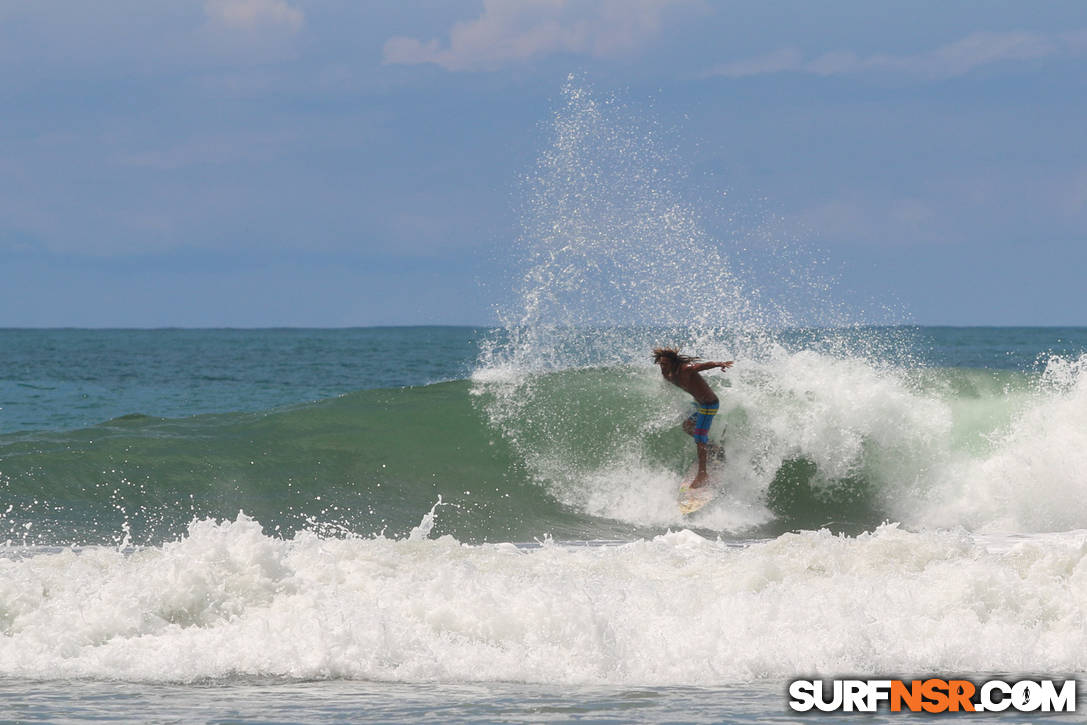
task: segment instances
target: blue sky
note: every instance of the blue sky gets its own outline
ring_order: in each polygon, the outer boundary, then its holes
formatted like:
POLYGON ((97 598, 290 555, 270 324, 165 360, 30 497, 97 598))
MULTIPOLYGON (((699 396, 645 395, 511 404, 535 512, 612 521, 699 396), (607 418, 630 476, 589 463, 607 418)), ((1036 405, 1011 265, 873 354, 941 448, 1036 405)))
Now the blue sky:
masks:
POLYGON ((847 304, 887 306, 896 320, 926 324, 1087 324, 1087 142, 1087 5, 1081 2, 701 2, 694 0, 367 2, 328 0, 112 0, 106 3, 0 1, 0 326, 311 326, 490 323, 513 282, 525 177, 548 142, 547 125, 571 71, 602 95, 615 95, 666 132, 671 162, 687 172, 678 194, 698 210, 708 235, 755 246, 769 239, 805 249, 838 279, 836 294, 847 304), (760 221, 737 226, 736 208, 760 221), (728 207, 710 201, 727 190, 728 207))

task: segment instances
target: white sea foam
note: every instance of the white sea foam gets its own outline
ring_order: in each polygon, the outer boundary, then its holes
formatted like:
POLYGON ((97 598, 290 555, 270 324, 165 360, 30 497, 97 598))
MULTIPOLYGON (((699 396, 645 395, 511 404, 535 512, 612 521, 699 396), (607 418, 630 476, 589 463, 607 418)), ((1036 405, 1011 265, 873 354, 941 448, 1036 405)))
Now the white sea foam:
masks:
POLYGON ((511 544, 464 545, 452 539, 328 539, 305 533, 289 541, 267 537, 256 522, 240 516, 235 522, 194 521, 186 538, 160 547, 125 554, 105 547, 0 559, 0 676, 41 678, 87 677, 150 681, 176 681, 235 676, 335 677, 398 681, 516 681, 550 683, 710 684, 805 674, 1021 671, 1082 671, 1087 665, 1087 533, 979 542, 964 534, 907 532, 891 525, 853 539, 815 531, 742 546, 708 540, 686 530, 621 545, 517 547, 511 544))
POLYGON ((1039 382, 1018 403, 1010 421, 988 435, 982 452, 958 457, 933 474, 929 490, 935 495, 916 511, 915 518, 932 526, 963 525, 986 530, 1042 532, 1087 527, 1087 355, 1074 360, 1051 358, 1039 382))
POLYGON ((739 372, 725 398, 727 406, 745 410, 745 424, 733 428, 734 439, 727 442, 740 469, 763 474, 762 491, 782 461, 799 456, 815 463, 818 486, 857 476, 871 485, 874 502, 887 516, 916 528, 966 527, 978 531, 1021 532, 1062 531, 1087 527, 1087 357, 1071 360, 1052 358, 1039 380, 1012 389, 982 390, 970 398, 948 390, 915 385, 904 370, 880 368, 860 359, 840 359, 810 352, 779 353, 751 366, 750 375, 739 372))

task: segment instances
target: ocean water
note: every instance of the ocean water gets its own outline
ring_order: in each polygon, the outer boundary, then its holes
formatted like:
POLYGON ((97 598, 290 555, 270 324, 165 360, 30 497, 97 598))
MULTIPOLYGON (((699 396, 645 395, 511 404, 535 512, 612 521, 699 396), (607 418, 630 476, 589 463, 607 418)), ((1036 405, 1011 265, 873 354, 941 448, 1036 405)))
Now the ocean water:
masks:
MULTIPOLYGON (((525 176, 522 231, 510 248, 508 296, 495 304, 496 327, 308 330, 0 330, 0 720, 36 722, 798 722, 786 703, 789 680, 816 677, 1080 677, 1087 663, 1087 328, 929 328, 877 322, 909 318, 883 302, 847 304, 821 272, 827 261, 732 207, 711 230, 706 209, 676 193, 678 172, 651 122, 570 78, 534 171, 525 176), (722 401, 711 435, 725 450, 720 497, 692 517, 678 513, 676 491, 696 452, 679 426, 690 410, 687 396, 662 382, 648 351, 665 343, 735 367, 707 375, 722 401)), ((961 721, 1034 720, 1005 711, 961 721)), ((881 711, 866 722, 894 722, 908 716, 881 711)))
MULTIPOLYGON (((727 449, 727 486, 719 501, 689 519, 676 511, 674 490, 695 452, 677 425, 688 410, 682 395, 662 383, 645 353, 614 364, 514 369, 493 353, 514 338, 508 331, 470 328, 403 328, 328 330, 5 330, 0 333, 0 707, 13 721, 118 720, 143 721, 791 721, 785 694, 789 679, 811 675, 1079 675, 1087 664, 1087 329, 894 327, 786 331, 725 374, 709 374, 723 401, 715 434, 727 449), (865 355, 894 349, 894 362, 865 355)), ((639 341, 653 329, 630 328, 593 334, 639 341)))

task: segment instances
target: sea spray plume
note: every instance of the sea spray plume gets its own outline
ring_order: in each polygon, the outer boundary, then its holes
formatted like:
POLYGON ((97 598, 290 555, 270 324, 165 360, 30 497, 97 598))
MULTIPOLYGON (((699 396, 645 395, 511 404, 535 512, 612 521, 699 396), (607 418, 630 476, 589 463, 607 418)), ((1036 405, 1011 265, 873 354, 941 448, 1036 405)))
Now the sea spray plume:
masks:
MULTIPOLYGON (((707 358, 737 359, 737 370, 724 379, 748 391, 742 396, 726 396, 722 416, 747 448, 733 457, 745 470, 735 471, 732 487, 739 498, 728 503, 732 518, 712 521, 713 526, 734 530, 766 522, 770 515, 763 504, 782 464, 798 457, 828 467, 828 472, 851 474, 861 468, 869 430, 828 430, 833 425, 869 420, 848 415, 849 402, 842 402, 842 414, 821 425, 808 398, 800 400, 800 430, 770 430, 736 401, 761 401, 783 409, 792 408, 796 392, 775 377, 788 369, 789 355, 812 344, 818 335, 792 334, 800 343, 792 346, 782 331, 800 320, 782 304, 765 304, 756 288, 739 277, 719 241, 707 234, 693 208, 680 198, 684 177, 663 147, 658 130, 613 99, 598 100, 582 80, 570 78, 563 88, 561 103, 552 120, 552 138, 527 182, 523 226, 517 246, 525 269, 516 286, 515 303, 497 311, 502 329, 484 346, 473 389, 487 419, 512 445, 530 477, 560 501, 579 511, 642 524, 679 524, 672 488, 687 449, 677 428, 684 404, 662 389, 658 375, 644 363, 648 350, 665 343, 707 358)), ((867 372, 875 335, 854 327, 835 340, 822 336, 822 355, 806 359, 815 365, 853 358, 867 372)), ((902 442, 880 430, 880 439, 896 449, 918 449, 909 427, 902 442)), ((898 380, 872 369, 877 384, 898 391, 898 380)), ((835 485, 832 475, 812 478, 820 486, 835 485)), ((784 260, 799 277, 796 255, 784 260)), ((838 365, 827 392, 840 382, 838 365)), ((816 374, 814 386, 826 385, 816 374)))
MULTIPOLYGON (((550 122, 550 144, 540 152, 535 171, 525 179, 521 230, 511 268, 521 270, 514 286, 514 301, 495 310, 503 332, 483 351, 481 369, 556 370, 602 364, 625 364, 643 360, 644 351, 666 340, 686 348, 698 348, 702 354, 759 357, 780 340, 780 330, 813 324, 856 329, 857 322, 832 295, 833 283, 824 273, 825 260, 799 250, 798 241, 772 235, 778 224, 735 221, 736 214, 725 218, 708 207, 715 224, 712 236, 687 197, 695 187, 667 148, 658 125, 613 99, 597 99, 584 80, 571 76, 562 88, 562 99, 550 122), (767 299, 752 279, 774 279, 774 299, 767 299)), ((879 334, 850 334, 850 344, 864 355, 879 334)))
MULTIPOLYGON (((535 174, 528 180, 522 232, 517 246, 525 265, 513 305, 497 311, 503 330, 485 347, 476 380, 489 421, 513 443, 531 473, 563 501, 583 508, 587 473, 617 469, 647 471, 642 457, 645 438, 671 426, 671 413, 662 414, 655 390, 660 386, 644 365, 645 352, 664 341, 708 354, 743 347, 753 352, 764 346, 770 321, 731 270, 730 262, 700 225, 696 214, 678 195, 679 175, 652 128, 636 120, 615 100, 597 100, 585 84, 572 76, 562 89, 562 103, 552 119, 552 143, 541 153, 535 174), (633 429, 601 430, 602 419, 642 421, 633 429), (548 373, 606 367, 608 373, 550 377, 548 373)), ((657 463, 649 478, 660 478, 664 471, 657 463)))
POLYGON ((598 101, 583 83, 571 77, 563 88, 563 105, 554 115, 552 145, 541 153, 537 169, 527 184, 528 201, 518 248, 527 266, 518 290, 520 305, 498 312, 504 327, 540 335, 541 349, 510 350, 546 360, 557 353, 556 368, 641 357, 643 343, 624 331, 589 349, 569 346, 569 328, 610 328, 635 325, 697 329, 701 331, 764 327, 752 313, 751 295, 742 289, 727 260, 701 228, 693 210, 679 199, 679 175, 651 129, 641 129, 616 100, 598 101))

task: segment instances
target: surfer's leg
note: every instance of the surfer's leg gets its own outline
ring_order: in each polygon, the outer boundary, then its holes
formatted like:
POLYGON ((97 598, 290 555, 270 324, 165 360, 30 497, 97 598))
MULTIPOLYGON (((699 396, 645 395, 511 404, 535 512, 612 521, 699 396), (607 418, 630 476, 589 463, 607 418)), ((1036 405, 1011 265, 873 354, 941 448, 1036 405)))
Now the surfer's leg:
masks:
POLYGON ((705 485, 707 481, 706 465, 709 450, 717 447, 709 445, 708 434, 713 418, 719 407, 717 403, 699 404, 696 410, 692 434, 696 444, 698 460, 698 472, 689 488, 698 488, 705 485))
MULTIPOLYGON (((707 443, 706 445, 709 458, 716 461, 723 461, 725 458, 725 452, 723 446, 713 443, 707 443)), ((693 437, 695 436, 695 420, 698 414, 695 412, 682 424, 682 428, 685 433, 693 437)))
POLYGON ((697 454, 698 460, 698 471, 696 475, 689 485, 690 488, 699 488, 705 485, 708 477, 706 468, 707 460, 707 445, 696 441, 697 454))

